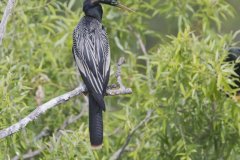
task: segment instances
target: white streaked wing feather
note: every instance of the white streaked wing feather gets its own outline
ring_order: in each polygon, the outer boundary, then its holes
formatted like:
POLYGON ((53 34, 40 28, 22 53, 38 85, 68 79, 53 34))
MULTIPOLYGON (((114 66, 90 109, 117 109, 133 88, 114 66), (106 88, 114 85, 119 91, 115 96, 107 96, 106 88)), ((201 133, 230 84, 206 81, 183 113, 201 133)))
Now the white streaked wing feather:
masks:
POLYGON ((109 45, 105 30, 97 29, 92 33, 93 32, 84 35, 78 32, 77 35, 77 39, 78 41, 74 43, 76 50, 75 49, 74 52, 76 63, 79 69, 84 75, 88 80, 95 92, 100 94, 104 91, 103 90, 104 81, 106 77, 110 67, 110 52, 109 45), (103 73, 101 75, 100 70, 101 70, 100 66, 104 67, 102 69, 103 73), (103 52, 100 52, 100 48, 101 50, 103 52), (88 64, 91 63, 91 65, 88 64), (102 53, 103 55, 100 54, 102 53))

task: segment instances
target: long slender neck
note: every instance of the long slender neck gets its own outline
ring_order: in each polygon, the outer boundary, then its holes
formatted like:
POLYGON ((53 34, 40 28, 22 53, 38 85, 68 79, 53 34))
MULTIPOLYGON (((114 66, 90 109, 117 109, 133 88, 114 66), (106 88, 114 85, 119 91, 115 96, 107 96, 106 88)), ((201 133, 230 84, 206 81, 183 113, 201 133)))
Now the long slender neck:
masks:
POLYGON ((86 16, 89 16, 95 18, 99 21, 101 22, 102 21, 102 17, 103 13, 102 6, 99 4, 93 4, 89 1, 87 0, 84 2, 83 9, 83 10, 86 16))

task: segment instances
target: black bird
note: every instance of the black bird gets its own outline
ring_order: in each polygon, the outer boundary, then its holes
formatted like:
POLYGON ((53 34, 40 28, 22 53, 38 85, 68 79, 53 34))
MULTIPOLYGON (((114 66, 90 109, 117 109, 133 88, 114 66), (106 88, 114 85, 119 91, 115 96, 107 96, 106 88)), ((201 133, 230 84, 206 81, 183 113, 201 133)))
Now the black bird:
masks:
POLYGON ((232 86, 230 87, 233 89, 237 89, 239 88, 240 90, 240 63, 238 62, 237 64, 236 60, 237 62, 237 58, 238 60, 240 56, 240 48, 236 47, 234 48, 232 48, 228 49, 228 53, 229 53, 226 58, 225 61, 226 62, 234 64, 234 69, 235 73, 239 76, 232 75, 232 77, 238 79, 234 81, 237 86, 238 87, 232 86))
POLYGON ((83 80, 88 90, 89 95, 89 123, 90 141, 93 148, 101 148, 103 140, 103 128, 102 111, 105 111, 104 95, 105 95, 109 79, 110 67, 110 51, 109 44, 106 31, 103 25, 101 24, 103 12, 101 4, 106 4, 118 7, 129 10, 131 10, 122 5, 115 0, 85 0, 83 4, 83 10, 85 15, 80 21, 74 30, 73 35, 73 45, 72 50, 75 61, 80 73, 83 80))

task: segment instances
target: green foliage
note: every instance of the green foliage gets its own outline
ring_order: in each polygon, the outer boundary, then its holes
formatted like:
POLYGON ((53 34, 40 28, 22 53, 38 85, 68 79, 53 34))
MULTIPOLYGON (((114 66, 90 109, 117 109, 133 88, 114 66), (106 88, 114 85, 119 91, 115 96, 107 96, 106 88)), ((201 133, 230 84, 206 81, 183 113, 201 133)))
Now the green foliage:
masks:
MULTIPOLYGON (((122 77, 124 84, 133 89, 133 94, 126 96, 106 97, 108 111, 104 113, 104 148, 100 151, 92 151, 89 144, 88 123, 87 113, 77 121, 59 132, 58 129, 69 116, 78 114, 86 105, 82 96, 73 99, 49 111, 30 124, 23 130, 7 138, 0 141, 0 159, 9 159, 17 155, 22 156, 30 150, 44 149, 34 158, 49 159, 109 159, 125 142, 128 135, 137 124, 144 119, 148 110, 153 109, 154 113, 150 121, 136 131, 131 139, 126 152, 122 154, 122 159, 179 159, 183 160, 198 159, 240 159, 240 111, 239 104, 231 98, 237 91, 230 88, 229 84, 234 84, 233 79, 228 78, 233 73, 233 65, 222 63, 226 55, 225 46, 234 45, 234 39, 238 36, 238 32, 228 33, 222 33, 223 22, 230 17, 235 17, 233 8, 228 1, 220 0, 180 0, 165 1, 154 0, 149 1, 135 0, 122 2, 128 6, 136 10, 136 13, 128 13, 104 5, 104 16, 103 23, 106 27, 111 45, 112 71, 117 70, 114 65, 119 57, 124 56, 128 62, 123 66, 122 77), (174 31, 176 35, 159 32, 169 24, 176 27, 174 31), (36 141, 36 136, 45 128, 49 128, 50 135, 36 141), (154 21, 164 22, 159 24, 154 21), (147 51, 143 51, 145 46, 147 51)), ((0 103, 0 124, 2 129, 18 121, 34 110, 37 105, 35 93, 41 85, 44 89, 44 102, 76 87, 79 82, 71 51, 72 39, 72 31, 82 16, 81 5, 82 1, 71 0, 62 2, 55 0, 49 1, 45 0, 31 1, 18 0, 18 1, 7 27, 7 31, 0 49, 0 95, 2 99, 0 103)), ((0 2, 0 16, 4 10, 5 2, 0 2)), ((114 74, 112 74, 111 82, 115 83, 114 74)))

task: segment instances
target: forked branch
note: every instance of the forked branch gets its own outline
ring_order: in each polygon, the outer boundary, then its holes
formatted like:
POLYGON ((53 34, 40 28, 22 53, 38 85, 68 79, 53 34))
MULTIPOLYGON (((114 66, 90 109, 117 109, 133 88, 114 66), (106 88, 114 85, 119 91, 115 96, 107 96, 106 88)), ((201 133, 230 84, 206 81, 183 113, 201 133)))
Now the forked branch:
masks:
MULTIPOLYGON (((12 134, 17 132, 23 128, 25 128, 27 124, 35 119, 36 119, 42 114, 48 110, 60 104, 64 103, 70 99, 74 97, 82 94, 87 92, 87 87, 86 89, 85 85, 80 85, 80 86, 71 91, 60 96, 54 98, 44 104, 39 106, 27 116, 15 124, 9 127, 2 130, 0 130, 0 139, 4 138, 12 134)), ((127 94, 131 94, 132 92, 131 88, 121 88, 120 86, 119 90, 116 85, 112 85, 108 87, 106 95, 108 96, 123 95, 127 94)), ((117 73, 121 73, 121 71, 118 71, 122 68, 120 67, 117 68, 117 73)), ((120 74, 119 74, 115 77, 119 78, 120 76, 120 74)), ((122 62, 121 66, 123 64, 122 62)))

